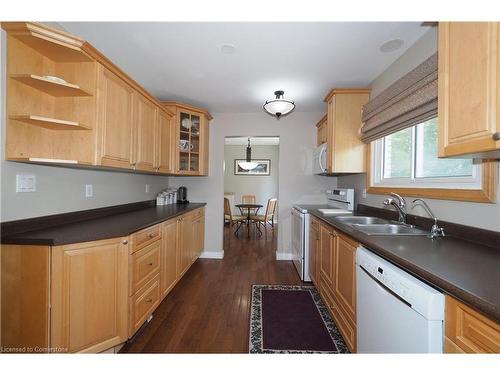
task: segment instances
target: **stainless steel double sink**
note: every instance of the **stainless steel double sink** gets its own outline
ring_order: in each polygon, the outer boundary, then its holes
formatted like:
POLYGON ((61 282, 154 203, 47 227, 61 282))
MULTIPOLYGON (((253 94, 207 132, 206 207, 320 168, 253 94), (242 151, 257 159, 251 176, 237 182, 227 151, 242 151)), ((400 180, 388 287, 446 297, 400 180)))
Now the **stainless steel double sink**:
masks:
POLYGON ((337 216, 334 218, 342 223, 352 226, 354 229, 369 235, 396 235, 403 236, 426 235, 428 234, 428 232, 407 224, 402 224, 380 218, 367 216, 337 216))

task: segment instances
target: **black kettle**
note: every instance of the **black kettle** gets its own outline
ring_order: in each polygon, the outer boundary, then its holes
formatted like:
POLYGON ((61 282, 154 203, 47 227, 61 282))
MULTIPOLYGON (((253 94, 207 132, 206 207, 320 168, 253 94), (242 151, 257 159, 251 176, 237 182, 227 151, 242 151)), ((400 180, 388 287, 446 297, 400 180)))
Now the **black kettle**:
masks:
POLYGON ((189 201, 187 199, 187 187, 183 186, 182 186, 178 188, 177 201, 177 203, 189 203, 189 201))

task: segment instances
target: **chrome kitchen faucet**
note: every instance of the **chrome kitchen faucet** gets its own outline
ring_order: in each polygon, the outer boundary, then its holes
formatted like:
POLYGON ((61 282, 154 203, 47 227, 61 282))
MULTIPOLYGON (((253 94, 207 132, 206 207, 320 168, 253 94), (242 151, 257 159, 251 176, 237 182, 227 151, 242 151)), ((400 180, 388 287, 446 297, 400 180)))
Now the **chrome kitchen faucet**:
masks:
POLYGON ((404 198, 398 194, 391 192, 390 195, 397 198, 399 200, 397 201, 392 198, 388 198, 383 201, 383 204, 388 206, 391 205, 395 206, 397 209, 399 214, 399 218, 398 220, 400 224, 406 224, 407 211, 406 210, 406 202, 404 198))
POLYGON ((438 226, 437 223, 437 218, 432 211, 425 201, 419 198, 413 200, 413 204, 412 208, 414 208, 417 204, 421 204, 429 215, 434 221, 434 223, 428 236, 429 238, 433 239, 445 236, 444 229, 438 226))

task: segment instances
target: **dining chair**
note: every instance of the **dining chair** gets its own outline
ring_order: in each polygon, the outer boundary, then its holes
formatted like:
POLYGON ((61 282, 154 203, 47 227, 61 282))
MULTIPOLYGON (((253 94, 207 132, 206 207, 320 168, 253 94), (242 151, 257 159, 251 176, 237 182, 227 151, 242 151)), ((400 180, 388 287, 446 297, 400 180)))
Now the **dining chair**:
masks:
POLYGON ((234 233, 237 234, 237 233, 240 228, 242 223, 248 219, 244 216, 238 215, 232 215, 232 213, 229 199, 228 198, 224 198, 224 222, 228 221, 229 222, 229 226, 230 228, 234 226, 235 224, 239 224, 238 227, 234 233))
MULTIPOLYGON (((256 204, 256 196, 254 195, 242 195, 241 199, 241 203, 244 204, 256 204)), ((250 211, 250 215, 256 215, 258 211, 258 208, 253 208, 248 210, 250 211)), ((246 215, 246 211, 249 209, 247 209, 246 208, 244 213, 243 211, 244 209, 240 208, 241 215, 246 215)))
POLYGON ((272 198, 268 200, 265 215, 254 215, 249 218, 255 223, 258 230, 261 235, 262 231, 260 230, 260 226, 264 226, 265 232, 267 236, 267 224, 271 225, 272 233, 274 233, 274 219, 278 200, 276 198, 272 198))

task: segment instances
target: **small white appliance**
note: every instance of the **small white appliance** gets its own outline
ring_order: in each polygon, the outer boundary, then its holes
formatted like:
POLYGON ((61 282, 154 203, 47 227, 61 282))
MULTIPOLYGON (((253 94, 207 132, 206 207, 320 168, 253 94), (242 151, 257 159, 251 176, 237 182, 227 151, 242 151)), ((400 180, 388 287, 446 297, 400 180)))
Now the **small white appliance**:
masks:
POLYGON ((323 143, 314 150, 313 155, 313 174, 321 174, 326 173, 326 160, 327 144, 323 143))
POLYGON ((309 231, 310 217, 308 210, 312 209, 327 210, 324 214, 329 215, 351 214, 354 208, 354 189, 349 189, 339 188, 326 191, 326 195, 327 203, 322 205, 314 204, 297 204, 292 207, 292 226, 291 230, 292 234, 292 259, 302 281, 311 281, 308 271, 309 245, 309 231))
POLYGON ((356 257, 357 353, 442 353, 443 349, 444 295, 401 269, 378 256, 363 247, 358 247, 356 257))

